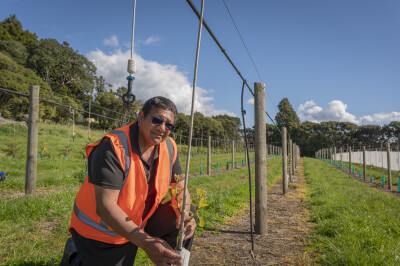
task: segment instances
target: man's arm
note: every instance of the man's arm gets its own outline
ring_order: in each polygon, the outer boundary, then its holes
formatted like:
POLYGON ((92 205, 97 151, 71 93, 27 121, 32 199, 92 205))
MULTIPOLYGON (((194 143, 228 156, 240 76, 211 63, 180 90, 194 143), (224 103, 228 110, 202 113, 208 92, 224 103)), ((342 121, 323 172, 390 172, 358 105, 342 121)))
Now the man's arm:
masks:
POLYGON ((171 264, 180 265, 181 256, 175 253, 172 249, 164 240, 158 238, 152 237, 139 228, 117 204, 119 190, 109 189, 100 186, 94 185, 96 204, 96 212, 113 230, 133 243, 145 251, 149 258, 157 265, 166 265, 171 264))

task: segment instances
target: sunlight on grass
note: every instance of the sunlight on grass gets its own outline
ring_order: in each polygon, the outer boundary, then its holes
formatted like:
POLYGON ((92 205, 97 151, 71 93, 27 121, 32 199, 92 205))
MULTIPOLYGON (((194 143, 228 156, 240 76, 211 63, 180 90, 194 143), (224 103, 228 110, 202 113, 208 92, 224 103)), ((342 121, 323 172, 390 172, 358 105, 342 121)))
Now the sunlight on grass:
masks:
POLYGON ((314 159, 304 158, 306 180, 309 186, 309 202, 311 210, 312 222, 316 223, 316 231, 312 246, 320 255, 318 262, 324 265, 400 265, 400 223, 400 198, 385 194, 366 186, 325 163, 314 159))

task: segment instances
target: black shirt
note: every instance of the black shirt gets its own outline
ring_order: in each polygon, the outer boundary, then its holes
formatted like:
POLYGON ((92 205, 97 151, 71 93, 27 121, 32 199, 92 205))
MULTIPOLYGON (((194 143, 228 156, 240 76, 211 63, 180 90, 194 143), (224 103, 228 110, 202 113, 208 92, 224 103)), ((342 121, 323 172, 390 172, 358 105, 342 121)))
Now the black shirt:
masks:
MULTIPOLYGON (((109 138, 104 138, 98 146, 96 146, 89 156, 88 161, 88 174, 90 183, 106 188, 120 190, 122 185, 124 177, 124 172, 117 156, 114 150, 114 148, 109 138)), ((144 159, 140 150, 138 142, 138 126, 136 122, 130 126, 130 133, 129 131, 132 151, 139 155, 142 161, 147 179, 147 183, 150 184, 156 173, 158 161, 158 151, 159 145, 156 146, 152 163, 150 164, 144 159)), ((178 154, 176 160, 173 165, 172 174, 183 174, 178 154)))

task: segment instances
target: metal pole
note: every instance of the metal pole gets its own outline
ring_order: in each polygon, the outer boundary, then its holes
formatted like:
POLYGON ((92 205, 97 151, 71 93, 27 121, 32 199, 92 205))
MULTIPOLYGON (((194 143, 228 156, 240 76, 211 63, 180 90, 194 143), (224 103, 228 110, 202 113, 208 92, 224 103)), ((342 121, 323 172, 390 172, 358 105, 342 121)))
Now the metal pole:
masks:
POLYGON ((201 9, 201 13, 199 25, 197 45, 195 64, 193 84, 192 102, 191 109, 191 116, 189 132, 188 149, 186 164, 185 176, 184 187, 184 191, 182 207, 181 223, 179 237, 178 247, 178 251, 182 251, 183 242, 184 222, 184 215, 186 204, 186 195, 187 187, 189 172, 190 156, 191 148, 191 144, 193 132, 194 110, 195 100, 195 96, 197 76, 197 71, 199 55, 200 47, 201 35, 203 19, 204 9, 204 0, 202 0, 201 9))

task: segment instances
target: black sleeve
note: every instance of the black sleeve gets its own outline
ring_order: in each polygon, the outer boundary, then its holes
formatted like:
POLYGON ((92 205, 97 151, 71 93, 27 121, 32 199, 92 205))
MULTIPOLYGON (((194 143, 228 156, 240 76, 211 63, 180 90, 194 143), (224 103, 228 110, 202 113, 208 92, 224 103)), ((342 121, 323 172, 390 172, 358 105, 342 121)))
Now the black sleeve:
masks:
POLYGON ((104 138, 98 146, 93 150, 89 156, 88 161, 88 170, 89 182, 96 185, 106 188, 119 190, 121 188, 124 177, 124 173, 118 158, 114 150, 114 148, 109 138, 104 138))
POLYGON ((174 183, 176 182, 174 176, 175 174, 179 175, 183 173, 179 160, 179 154, 177 154, 176 160, 174 164, 173 163, 172 176, 171 182, 174 183))

